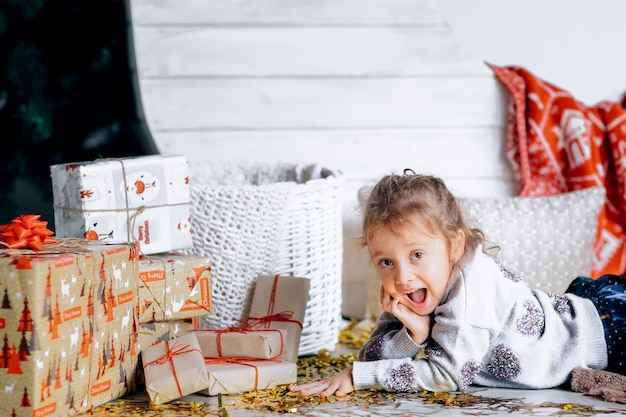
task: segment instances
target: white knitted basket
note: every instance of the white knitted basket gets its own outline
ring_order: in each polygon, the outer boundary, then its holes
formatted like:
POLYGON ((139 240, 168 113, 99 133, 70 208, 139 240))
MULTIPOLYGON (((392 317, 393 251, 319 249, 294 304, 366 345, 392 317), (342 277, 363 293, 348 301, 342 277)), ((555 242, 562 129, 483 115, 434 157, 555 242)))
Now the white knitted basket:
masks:
POLYGON ((202 318, 202 328, 222 328, 233 325, 247 316, 252 296, 253 284, 259 274, 277 274, 310 278, 310 296, 307 304, 298 355, 316 354, 322 348, 334 350, 338 339, 341 320, 341 285, 343 250, 342 211, 342 186, 345 178, 338 172, 318 165, 269 164, 243 165, 210 162, 190 167, 190 184, 192 204, 193 248, 189 253, 212 258, 212 313, 202 318))

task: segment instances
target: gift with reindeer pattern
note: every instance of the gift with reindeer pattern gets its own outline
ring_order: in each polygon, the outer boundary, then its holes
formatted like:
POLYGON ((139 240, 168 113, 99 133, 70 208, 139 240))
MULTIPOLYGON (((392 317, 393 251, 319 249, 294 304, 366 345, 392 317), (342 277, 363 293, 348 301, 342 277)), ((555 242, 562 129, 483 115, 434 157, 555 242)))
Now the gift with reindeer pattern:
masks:
POLYGON ((80 239, 66 247, 40 251, 12 250, 0 250, 0 399, 0 415, 37 417, 71 415, 119 397, 135 389, 138 360, 136 298, 138 266, 138 252, 135 244, 107 244, 80 239))

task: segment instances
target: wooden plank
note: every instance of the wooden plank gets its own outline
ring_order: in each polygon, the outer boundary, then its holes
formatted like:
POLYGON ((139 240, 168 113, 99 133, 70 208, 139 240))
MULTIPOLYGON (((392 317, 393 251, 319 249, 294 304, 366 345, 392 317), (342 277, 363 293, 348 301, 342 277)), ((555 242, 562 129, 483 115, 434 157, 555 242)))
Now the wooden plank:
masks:
POLYGON ((354 244, 361 220, 357 197, 359 189, 382 175, 408 168, 441 176, 458 196, 491 197, 516 195, 517 184, 505 155, 504 130, 508 95, 481 60, 472 56, 444 20, 436 0, 129 0, 131 19, 130 33, 136 58, 137 84, 147 125, 162 155, 186 154, 192 166, 210 161, 316 163, 341 171, 345 177, 343 207, 344 263, 344 315, 362 314, 368 288, 363 285, 367 263, 354 244))
POLYGON ((475 75, 490 75, 491 71, 481 60, 477 59, 445 27, 243 27, 208 27, 194 28, 178 27, 135 27, 134 46, 139 75, 142 79, 160 77, 253 76, 265 77, 290 76, 380 76, 448 75, 452 74, 475 75))
POLYGON ((504 119, 506 96, 502 88, 493 77, 473 78, 469 77, 413 78, 387 79, 307 79, 186 79, 144 80, 140 83, 141 96, 147 123, 152 132, 183 129, 190 130, 248 128, 324 128, 446 126, 487 126, 500 125, 504 119))
POLYGON ((434 0, 341 0, 307 0, 306 2, 289 0, 264 0, 242 1, 208 0, 129 0, 133 25, 192 24, 211 24, 216 25, 235 24, 239 25, 254 24, 293 25, 301 24, 316 25, 326 25, 347 24, 356 26, 369 25, 383 25, 444 24, 438 3, 434 0))
POLYGON ((185 154, 192 166, 201 164, 208 160, 238 160, 246 162, 274 163, 284 161, 295 163, 320 163, 341 170, 347 177, 365 179, 393 170, 411 168, 424 172, 451 177, 509 177, 502 132, 502 127, 427 128, 407 129, 339 130, 237 131, 175 132, 155 132, 155 140, 160 146, 160 153, 167 155, 185 154))

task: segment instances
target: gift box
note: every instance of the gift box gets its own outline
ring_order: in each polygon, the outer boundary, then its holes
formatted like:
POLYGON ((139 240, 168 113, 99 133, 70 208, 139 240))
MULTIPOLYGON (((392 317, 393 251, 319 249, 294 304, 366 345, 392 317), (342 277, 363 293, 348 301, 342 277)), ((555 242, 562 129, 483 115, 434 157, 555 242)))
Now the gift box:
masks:
POLYGON ((278 276, 260 275, 257 279, 255 286, 247 321, 248 327, 252 329, 280 329, 286 331, 285 347, 281 356, 283 361, 296 363, 298 359, 298 352, 307 302, 309 299, 310 279, 288 276, 278 276))
POLYGON ((104 159, 87 162, 58 164, 50 167, 51 173, 54 210, 55 232, 58 237, 76 237, 98 240, 139 242, 141 254, 152 254, 192 247, 190 216, 190 197, 187 159, 183 156, 164 157, 156 155, 115 159, 104 159))
POLYGON ((293 383, 297 381, 297 363, 284 362, 277 359, 261 360, 239 360, 231 358, 219 358, 207 361, 206 369, 209 377, 209 387, 198 393, 210 396, 221 394, 231 394, 247 392, 251 390, 273 388, 280 385, 293 383))
POLYGON ((162 404, 184 396, 204 390, 209 387, 209 381, 202 354, 195 334, 189 333, 173 339, 161 341, 143 349, 141 353, 146 389, 152 403, 157 404, 162 404))
MULTIPOLYGON (((181 320, 173 320, 160 322, 140 323, 137 332, 137 348, 140 352, 153 344, 179 337, 183 334, 194 329, 194 324, 192 319, 183 319, 181 320)), ((136 375, 137 385, 144 385, 145 379, 142 366, 138 365, 136 375)))
POLYGON ((139 264, 139 290, 138 294, 139 312, 139 322, 144 323, 158 321, 183 319, 202 316, 211 313, 211 264, 208 257, 194 256, 172 253, 141 257, 139 264))
POLYGON ((270 359, 280 357, 283 352, 287 331, 275 329, 265 330, 248 330, 238 327, 233 327, 221 330, 201 329, 190 331, 195 334, 199 342, 204 358, 217 358, 221 357, 236 358, 270 359))
POLYGON ((208 351, 205 355, 206 368, 211 385, 200 393, 208 395, 239 393, 257 389, 273 388, 278 385, 294 383, 297 379, 297 364, 299 343, 309 294, 310 282, 308 278, 274 275, 276 276, 260 275, 256 281, 247 321, 242 321, 242 326, 229 328, 222 330, 196 330, 192 333, 205 338, 208 351), (250 341, 255 334, 261 335, 272 330, 279 330, 282 337, 283 348, 280 357, 255 359, 250 356, 250 352, 260 347, 264 342, 259 340, 253 345, 243 346, 244 341, 250 341), (224 346, 224 338, 233 338, 232 344, 224 346), (237 338, 242 346, 237 346, 237 338), (239 357, 238 353, 245 353, 239 357))
POLYGON ((139 323, 137 334, 137 342, 138 350, 140 351, 156 343, 163 341, 179 337, 186 333, 193 331, 194 327, 193 321, 190 319, 184 319, 180 320, 174 320, 159 322, 139 323))
POLYGON ((0 250, 0 286, 1 290, 0 327, 2 331, 2 354, 0 358, 0 383, 4 388, 4 396, 0 406, 1 414, 15 416, 40 416, 73 414, 116 398, 134 390, 138 356, 136 345, 135 283, 138 272, 138 250, 135 244, 110 244, 75 239, 60 241, 53 245, 45 245, 42 251, 0 250))

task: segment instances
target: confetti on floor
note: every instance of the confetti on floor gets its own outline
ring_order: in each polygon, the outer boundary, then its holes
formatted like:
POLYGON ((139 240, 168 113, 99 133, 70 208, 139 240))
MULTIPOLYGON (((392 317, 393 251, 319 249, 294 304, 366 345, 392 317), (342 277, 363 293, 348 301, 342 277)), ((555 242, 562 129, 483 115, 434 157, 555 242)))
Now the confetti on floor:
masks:
MULTIPOLYGON (((479 416, 520 414, 531 415, 566 415, 589 416, 609 414, 618 415, 626 414, 626 407, 607 403, 607 407, 599 407, 571 402, 544 401, 537 403, 529 402, 520 396, 504 398, 467 393, 427 392, 400 394, 379 391, 358 391, 342 397, 303 396, 290 391, 285 384, 271 389, 256 390, 241 394, 212 397, 195 396, 203 401, 174 401, 159 405, 151 404, 147 396, 131 396, 110 402, 78 415, 94 417, 134 416, 153 417, 202 416, 232 417, 241 415, 252 416, 283 414, 298 416, 391 416, 414 417, 426 414, 437 414, 441 411, 451 411, 453 415, 479 416)), ((321 350, 316 357, 299 359, 297 383, 301 384, 331 375, 344 369, 356 359, 356 352, 368 338, 371 329, 359 327, 354 320, 339 334, 339 340, 347 353, 334 355, 328 350, 321 350)), ((576 394, 573 398, 585 398, 576 394)))
MULTIPOLYGON (((375 409, 381 408, 376 415, 397 415, 411 417, 413 413, 404 411, 402 406, 419 400, 422 404, 455 409, 464 415, 523 414, 532 415, 570 415, 589 416, 605 414, 615 414, 617 410, 599 409, 583 404, 547 402, 536 404, 527 403, 522 398, 495 398, 467 393, 425 392, 406 394, 399 394, 373 390, 359 391, 343 397, 322 397, 315 395, 306 397, 290 391, 285 384, 276 388, 252 391, 238 395, 219 396, 219 403, 175 401, 165 404, 155 405, 146 400, 120 399, 96 408, 79 416, 107 417, 120 416, 130 417, 137 416, 153 417, 202 416, 228 417, 239 410, 248 410, 266 414, 286 414, 307 416, 318 415, 330 416, 361 415, 374 415, 375 409), (316 414, 316 409, 323 405, 323 412, 316 414), (338 407, 327 407, 331 403, 338 407), (398 413, 388 413, 393 409, 398 413)), ((298 383, 308 382, 337 372, 348 366, 356 359, 353 353, 333 357, 322 351, 317 357, 300 360, 298 364, 298 383)))

